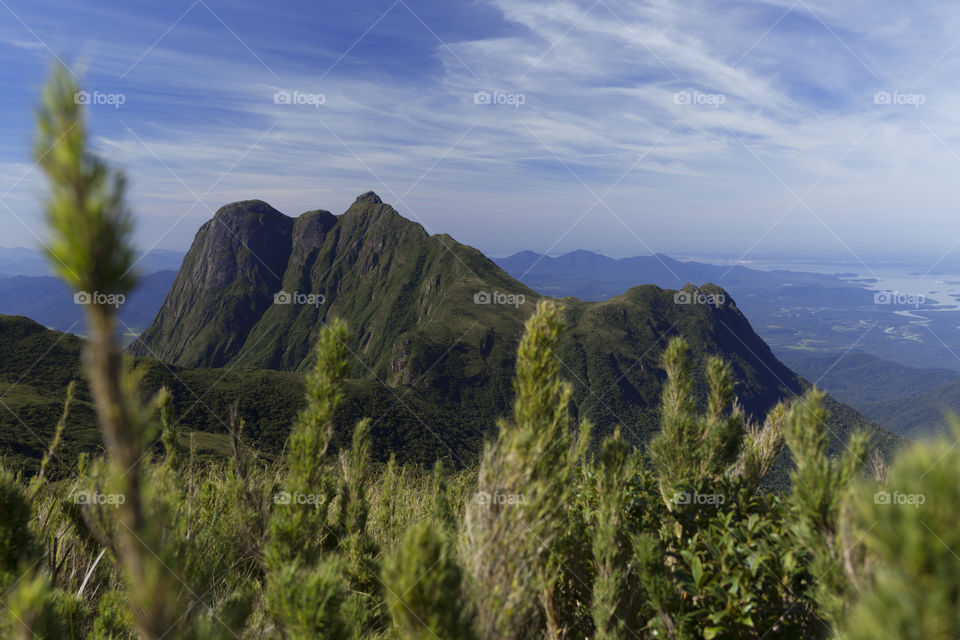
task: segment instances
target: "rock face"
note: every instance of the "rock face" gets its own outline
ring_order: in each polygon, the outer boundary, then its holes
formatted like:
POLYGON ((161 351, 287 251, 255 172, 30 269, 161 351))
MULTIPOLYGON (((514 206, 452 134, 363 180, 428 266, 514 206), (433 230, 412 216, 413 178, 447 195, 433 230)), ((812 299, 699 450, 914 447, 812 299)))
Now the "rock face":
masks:
POLYGON ((272 301, 272 291, 278 289, 290 255, 294 221, 262 201, 252 200, 230 204, 220 208, 212 219, 201 227, 156 318, 140 340, 132 345, 131 351, 139 355, 148 355, 174 363, 187 363, 191 366, 218 366, 225 363, 242 344, 242 338, 256 323, 272 301))
MULTIPOLYGON (((405 394, 483 429, 510 411, 514 358, 525 320, 534 308, 539 295, 512 278, 481 253, 444 235, 429 235, 420 225, 404 218, 372 192, 362 194, 341 216, 321 209, 290 218, 257 199, 224 206, 201 228, 156 319, 130 351, 187 367, 253 367, 280 370, 303 370, 311 365, 311 349, 321 327, 330 317, 344 318, 351 330, 350 352, 355 358, 351 376, 387 391, 388 401, 403 406, 405 394)), ((808 384, 777 360, 730 298, 719 287, 687 285, 683 294, 646 284, 599 303, 564 298, 566 329, 558 358, 563 362, 562 374, 574 387, 574 410, 595 422, 600 433, 619 423, 639 442, 655 428, 663 378, 659 358, 670 336, 684 335, 697 361, 717 353, 730 362, 739 383, 737 394, 746 410, 758 417, 782 398, 801 392, 808 384)), ((429 431, 442 430, 444 425, 421 425, 429 431)))
MULTIPOLYGON (((507 335, 515 335, 537 296, 533 291, 517 283, 476 250, 455 242, 448 236, 429 236, 420 225, 404 218, 372 192, 366 192, 340 217, 319 209, 291 219, 262 201, 245 201, 224 206, 199 231, 170 292, 153 324, 130 350, 137 355, 151 355, 174 364, 191 367, 244 366, 296 370, 309 366, 310 349, 322 324, 333 315, 347 320, 355 337, 351 348, 370 374, 395 382, 411 381, 430 367, 426 359, 435 351, 446 352, 461 335, 467 344, 487 326, 477 315, 478 311, 510 326, 507 335), (474 293, 484 290, 523 295, 526 304, 517 306, 491 305, 492 311, 474 303, 474 293)), ((511 359, 513 353, 487 348, 484 356, 511 359)))

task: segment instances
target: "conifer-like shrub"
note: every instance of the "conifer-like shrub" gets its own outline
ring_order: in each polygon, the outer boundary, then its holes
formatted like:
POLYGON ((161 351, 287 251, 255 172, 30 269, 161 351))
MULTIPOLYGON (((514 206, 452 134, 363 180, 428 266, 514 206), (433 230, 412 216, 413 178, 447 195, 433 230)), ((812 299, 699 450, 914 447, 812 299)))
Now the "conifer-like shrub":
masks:
POLYGON ((471 622, 463 588, 464 576, 458 562, 456 546, 445 530, 429 520, 422 520, 411 527, 402 538, 396 551, 386 559, 383 571, 383 580, 386 602, 395 628, 401 637, 419 640, 438 638, 442 640, 467 640, 471 638, 471 622))
POLYGON ((879 484, 868 480, 860 482, 854 495, 852 508, 844 513, 846 527, 865 552, 865 556, 850 579, 855 582, 846 615, 838 623, 843 639, 916 639, 960 637, 960 531, 957 525, 957 508, 960 503, 960 452, 955 445, 960 435, 960 425, 953 419, 952 437, 913 445, 899 456, 888 470, 886 480, 879 484))
POLYGON ((516 396, 513 419, 500 421, 497 439, 486 447, 481 461, 476 491, 466 508, 463 547, 464 562, 472 579, 472 597, 484 615, 478 616, 479 635, 485 639, 509 636, 534 637, 544 633, 555 635, 570 622, 570 613, 557 606, 568 576, 582 550, 565 546, 564 534, 569 520, 575 512, 576 473, 590 429, 584 424, 576 434, 569 418, 570 386, 560 379, 557 352, 562 324, 561 309, 553 303, 541 302, 528 322, 518 350, 515 388, 516 396))

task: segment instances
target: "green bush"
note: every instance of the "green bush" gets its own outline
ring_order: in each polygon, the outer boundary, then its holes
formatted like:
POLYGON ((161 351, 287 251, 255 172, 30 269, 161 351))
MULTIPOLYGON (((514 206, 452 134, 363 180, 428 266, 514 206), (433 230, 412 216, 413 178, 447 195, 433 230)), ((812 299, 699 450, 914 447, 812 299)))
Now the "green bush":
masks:
POLYGON ((433 521, 423 520, 413 525, 403 537, 397 550, 384 562, 383 577, 387 606, 397 632, 401 637, 413 640, 468 640, 471 636, 470 618, 466 613, 467 604, 463 587, 464 576, 459 566, 455 544, 448 538, 448 534, 433 521))
POLYGON ((861 482, 853 498, 854 504, 847 513, 847 535, 855 538, 866 552, 862 563, 849 573, 855 585, 847 615, 839 622, 841 638, 852 640, 871 638, 877 640, 897 638, 901 640, 960 637, 960 531, 957 525, 957 507, 960 503, 960 453, 955 444, 960 432, 954 419, 952 438, 917 444, 902 453, 889 470, 884 483, 861 482))

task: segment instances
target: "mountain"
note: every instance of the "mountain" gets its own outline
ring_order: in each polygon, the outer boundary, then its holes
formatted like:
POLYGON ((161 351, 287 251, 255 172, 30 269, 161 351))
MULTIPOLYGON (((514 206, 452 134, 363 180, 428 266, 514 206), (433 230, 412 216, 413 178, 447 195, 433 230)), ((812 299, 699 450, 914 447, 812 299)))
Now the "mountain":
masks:
POLYGON ((679 288, 688 282, 720 282, 743 303, 744 299, 764 294, 760 290, 773 287, 809 288, 859 290, 856 286, 831 275, 780 270, 762 271, 738 265, 724 266, 692 261, 681 261, 662 254, 615 259, 589 251, 576 250, 554 258, 526 250, 508 257, 493 259, 497 264, 514 277, 547 296, 573 296, 586 300, 601 300, 619 294, 640 283, 650 283, 666 288, 679 288))
MULTIPOLYGON (((83 307, 75 303, 73 292, 50 272, 48 260, 39 251, 20 247, 8 248, 0 247, 0 314, 23 316, 55 330, 73 332, 82 335, 85 331, 83 321, 83 307)), ((126 343, 149 326, 172 285, 185 253, 161 249, 138 253, 136 269, 141 275, 139 285, 119 309, 120 329, 126 343)))
MULTIPOLYGON (((554 258, 526 251, 495 261, 512 276, 546 296, 575 296, 587 300, 600 300, 622 293, 638 283, 652 283, 665 288, 679 287, 688 282, 712 282, 721 286, 734 297, 754 328, 779 358, 787 360, 802 356, 827 356, 856 348, 881 359, 909 367, 946 369, 960 372, 960 362, 938 337, 953 335, 957 324, 953 298, 945 292, 904 291, 897 295, 876 295, 877 280, 848 273, 811 273, 782 270, 757 270, 738 265, 728 266, 677 260, 661 254, 614 259, 587 251, 575 251, 554 258), (921 293, 922 304, 911 303, 921 293)), ((918 287, 905 268, 900 279, 890 280, 890 285, 918 287)))
MULTIPOLYGON (((532 311, 538 294, 512 278, 482 253, 445 235, 428 235, 420 225, 404 218, 372 192, 363 193, 341 216, 315 209, 292 219, 258 199, 225 205, 200 229, 154 322, 130 348, 131 354, 151 356, 180 367, 245 367, 299 372, 310 366, 311 347, 323 322, 335 316, 345 319, 353 331, 349 350, 356 357, 353 380, 395 396, 394 407, 414 398, 468 426, 471 433, 484 434, 510 409, 514 357, 525 319, 532 311)), ((562 299, 567 327, 559 354, 564 377, 574 386, 573 411, 594 421, 600 434, 620 423, 635 442, 644 442, 657 427, 657 409, 664 376, 658 365, 662 350, 671 335, 684 335, 697 363, 716 353, 730 362, 737 380, 739 400, 750 414, 759 418, 778 400, 803 392, 809 385, 774 356, 726 292, 711 285, 685 285, 683 293, 643 284, 601 302, 586 302, 570 297, 562 299)), ((897 438, 832 399, 832 429, 841 440, 852 427, 871 429, 884 449, 897 438)), ((432 434, 457 457, 463 455, 461 445, 441 428, 432 434)), ((367 405, 375 420, 383 408, 367 405)))
POLYGON ((939 434, 950 435, 949 417, 960 415, 960 378, 954 380, 934 389, 908 397, 890 398, 872 403, 864 407, 864 412, 879 418, 895 432, 911 438, 923 438, 939 434))
POLYGON ((354 333, 350 349, 358 359, 357 377, 379 380, 390 386, 416 385, 443 406, 475 407, 474 414, 504 413, 511 394, 511 369, 522 324, 537 295, 515 282, 476 250, 459 244, 448 236, 429 236, 420 225, 405 219, 372 193, 365 193, 341 217, 319 209, 291 219, 259 200, 228 204, 201 227, 170 292, 153 323, 130 351, 187 367, 241 366, 299 371, 309 366, 312 345, 325 318, 339 315, 348 321, 354 333), (474 295, 480 292, 524 296, 522 305, 474 304, 474 295), (287 292, 290 304, 275 304, 275 296, 287 292))
POLYGON ((786 364, 805 378, 814 381, 837 398, 862 412, 875 403, 912 397, 934 390, 960 378, 958 372, 942 369, 924 369, 904 366, 884 360, 863 352, 853 351, 825 356, 796 355, 785 360, 786 364))
MULTIPOLYGON (((48 260, 40 251, 22 247, 0 247, 0 277, 9 276, 52 276, 48 260)), ((153 249, 139 252, 136 268, 139 273, 146 275, 161 271, 177 271, 185 253, 162 249, 153 249)))
MULTIPOLYGON (((54 428, 62 412, 66 388, 70 381, 80 377, 82 340, 70 334, 51 331, 24 317, 0 316, 0 450, 15 468, 23 468, 28 473, 34 471, 52 439, 54 428)), ((84 384, 77 391, 66 430, 61 456, 73 460, 81 451, 94 451, 99 446, 100 436, 90 395, 84 384)))
POLYGON ((139 253, 136 268, 139 273, 144 274, 149 274, 161 271, 178 271, 186 252, 161 249, 153 249, 151 250, 139 253))
MULTIPOLYGON (((18 276, 0 277, 0 314, 25 316, 47 327, 61 331, 68 331, 82 335, 84 331, 84 310, 82 305, 76 304, 73 291, 58 279, 51 276, 18 276)), ((130 294, 119 309, 120 328, 125 333, 139 333, 151 323, 176 276, 176 271, 158 271, 142 276, 136 290, 130 294)))
POLYGON ((867 353, 853 351, 829 356, 794 356, 786 361, 790 367, 860 413, 903 436, 913 438, 927 437, 947 430, 946 416, 950 413, 960 413, 960 374, 950 370, 907 367, 877 358, 867 353))
POLYGON ((0 247, 0 276, 9 275, 17 275, 40 276, 50 275, 50 270, 47 261, 40 252, 21 247, 0 247))

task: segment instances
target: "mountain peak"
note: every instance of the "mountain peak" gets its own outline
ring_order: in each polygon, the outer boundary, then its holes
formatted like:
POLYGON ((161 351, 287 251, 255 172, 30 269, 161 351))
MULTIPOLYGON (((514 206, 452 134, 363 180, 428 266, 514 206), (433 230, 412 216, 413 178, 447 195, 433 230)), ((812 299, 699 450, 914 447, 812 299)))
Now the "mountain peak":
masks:
POLYGON ((238 215, 265 215, 286 217, 286 216, 266 202, 258 199, 252 199, 229 203, 220 207, 215 214, 214 218, 221 218, 238 215))
POLYGON ((370 190, 356 197, 356 203, 363 202, 374 204, 383 204, 381 199, 374 191, 370 190))

